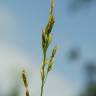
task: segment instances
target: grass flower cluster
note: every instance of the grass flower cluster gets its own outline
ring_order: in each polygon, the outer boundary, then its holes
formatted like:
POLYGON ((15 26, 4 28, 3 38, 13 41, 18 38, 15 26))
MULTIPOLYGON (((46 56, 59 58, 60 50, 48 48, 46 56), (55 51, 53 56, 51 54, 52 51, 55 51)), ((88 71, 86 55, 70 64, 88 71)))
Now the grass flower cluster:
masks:
MULTIPOLYGON (((52 30, 53 27, 55 22, 55 18, 53 13, 54 9, 54 0, 52 0, 51 5, 50 11, 49 18, 48 22, 45 28, 45 29, 42 30, 42 44, 43 56, 43 60, 41 68, 41 72, 40 70, 41 74, 41 82, 42 80, 41 85, 41 91, 40 96, 43 96, 44 85, 45 85, 48 74, 52 69, 54 62, 54 58, 56 54, 57 48, 56 46, 54 47, 51 55, 49 60, 47 60, 47 51, 49 47, 50 44, 51 46, 52 38, 52 32, 51 34, 52 30)), ((26 91, 26 96, 30 96, 28 88, 28 82, 26 74, 26 73, 23 69, 22 74, 22 80, 23 80, 26 91)))
POLYGON ((23 81, 26 92, 26 96, 30 96, 28 88, 29 84, 28 83, 27 75, 25 70, 23 70, 22 73, 22 81, 23 81))

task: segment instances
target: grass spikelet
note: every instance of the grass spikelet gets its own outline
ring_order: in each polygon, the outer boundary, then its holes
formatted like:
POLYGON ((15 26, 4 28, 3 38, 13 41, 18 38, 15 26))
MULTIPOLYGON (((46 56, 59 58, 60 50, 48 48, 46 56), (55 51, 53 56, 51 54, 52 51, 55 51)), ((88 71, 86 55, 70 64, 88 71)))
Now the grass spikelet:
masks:
POLYGON ((23 70, 22 73, 22 80, 24 84, 25 88, 28 88, 28 82, 25 70, 23 70))
POLYGON ((52 53, 52 57, 53 59, 56 54, 57 50, 57 46, 56 45, 53 49, 52 53))
POLYGON ((55 1, 53 0, 51 2, 50 14, 53 14, 54 7, 55 5, 55 1))
POLYGON ((26 89, 26 96, 30 96, 29 93, 28 89, 27 91, 26 89))
POLYGON ((55 18, 52 14, 49 16, 49 20, 47 25, 45 29, 45 33, 47 34, 47 37, 51 32, 55 22, 55 18))
POLYGON ((29 87, 28 82, 27 75, 25 70, 23 70, 22 73, 22 80, 24 84, 26 95, 27 96, 31 96, 29 94, 28 85, 29 87))

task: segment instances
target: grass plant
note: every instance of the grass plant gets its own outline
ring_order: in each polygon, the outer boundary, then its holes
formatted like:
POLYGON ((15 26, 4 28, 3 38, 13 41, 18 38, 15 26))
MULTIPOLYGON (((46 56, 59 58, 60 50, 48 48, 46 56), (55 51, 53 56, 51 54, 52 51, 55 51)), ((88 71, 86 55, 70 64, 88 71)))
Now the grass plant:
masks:
MULTIPOLYGON (((41 74, 41 87, 40 96, 43 96, 44 86, 46 82, 47 78, 47 77, 49 73, 52 69, 54 62, 54 58, 56 54, 57 49, 56 45, 53 49, 51 55, 48 61, 47 57, 48 59, 47 52, 48 48, 49 50, 49 46, 50 46, 53 39, 52 34, 52 30, 55 22, 54 11, 54 4, 55 6, 54 2, 55 4, 54 0, 52 0, 50 10, 48 22, 44 29, 42 31, 42 44, 43 58, 41 68, 41 72, 40 70, 41 74)), ((30 96, 30 93, 28 87, 29 86, 27 77, 26 72, 24 69, 22 72, 22 78, 26 92, 26 96, 30 96)))

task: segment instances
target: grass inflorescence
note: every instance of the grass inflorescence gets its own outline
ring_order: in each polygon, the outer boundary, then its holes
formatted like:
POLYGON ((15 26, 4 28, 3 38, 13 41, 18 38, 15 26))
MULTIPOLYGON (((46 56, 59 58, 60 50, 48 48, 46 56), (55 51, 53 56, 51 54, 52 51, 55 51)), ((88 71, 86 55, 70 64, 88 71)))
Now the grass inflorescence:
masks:
MULTIPOLYGON (((49 44, 50 46, 53 39, 52 35, 52 31, 55 21, 54 12, 53 14, 54 8, 54 0, 52 0, 51 5, 49 17, 48 22, 44 29, 42 31, 42 43, 43 57, 43 61, 42 59, 43 63, 42 61, 41 72, 40 70, 41 74, 41 87, 40 96, 43 96, 43 93, 44 87, 48 74, 52 69, 54 62, 54 58, 56 54, 57 48, 56 46, 53 48, 52 53, 49 60, 47 60, 47 51, 49 47, 49 44)), ((28 82, 25 70, 23 70, 22 73, 22 80, 23 80, 26 91, 26 96, 30 96, 28 88, 28 82)))
POLYGON ((29 87, 27 76, 26 71, 24 69, 22 72, 22 81, 23 81, 26 92, 26 96, 30 96, 28 87, 29 87))
POLYGON ((43 94, 43 91, 44 87, 48 74, 52 69, 53 63, 54 63, 54 59, 57 49, 57 47, 54 47, 52 52, 52 56, 51 54, 49 62, 47 60, 47 48, 48 50, 50 43, 51 45, 52 39, 52 33, 51 35, 52 29, 53 27, 55 22, 55 18, 53 14, 54 6, 54 0, 52 0, 50 11, 50 13, 48 23, 42 33, 42 42, 43 56, 43 63, 41 69, 41 78, 42 82, 41 89, 41 95, 40 96, 44 95, 43 94), (47 65, 47 69, 46 67, 47 65))

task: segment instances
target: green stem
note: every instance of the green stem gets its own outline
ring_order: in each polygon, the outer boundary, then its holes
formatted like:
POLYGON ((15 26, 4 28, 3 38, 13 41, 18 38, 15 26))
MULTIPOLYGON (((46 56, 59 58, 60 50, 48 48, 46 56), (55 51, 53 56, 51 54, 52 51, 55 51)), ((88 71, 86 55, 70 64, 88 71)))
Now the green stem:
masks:
MULTIPOLYGON (((46 61, 46 50, 44 54, 43 66, 42 69, 44 74, 45 65, 46 61)), ((45 77, 43 81, 42 79, 41 91, 41 95, 39 96, 43 96, 44 85, 45 83, 44 84, 45 80, 45 77)))
POLYGON ((46 81, 48 75, 48 71, 47 71, 44 83, 45 85, 46 81))
POLYGON ((43 91, 44 85, 44 81, 42 81, 41 91, 41 95, 39 96, 43 96, 43 91))

